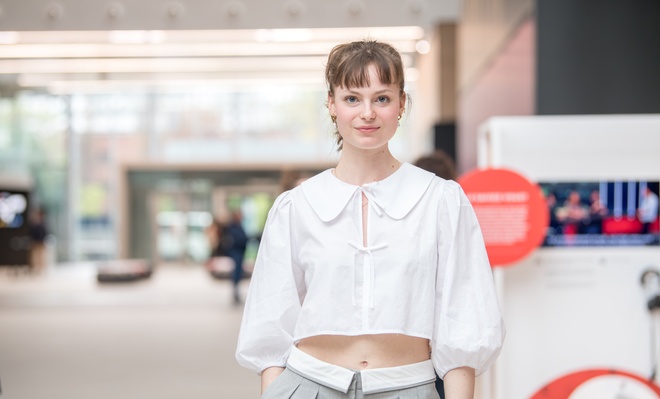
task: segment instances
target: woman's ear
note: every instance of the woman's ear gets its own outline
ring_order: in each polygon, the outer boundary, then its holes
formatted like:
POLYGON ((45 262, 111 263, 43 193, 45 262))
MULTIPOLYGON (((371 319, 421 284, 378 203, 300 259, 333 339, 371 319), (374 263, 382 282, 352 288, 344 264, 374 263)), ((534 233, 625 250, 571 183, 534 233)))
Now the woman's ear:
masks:
POLYGON ((329 111, 331 116, 335 117, 336 115, 334 98, 333 94, 330 92, 328 92, 327 103, 327 107, 329 111))

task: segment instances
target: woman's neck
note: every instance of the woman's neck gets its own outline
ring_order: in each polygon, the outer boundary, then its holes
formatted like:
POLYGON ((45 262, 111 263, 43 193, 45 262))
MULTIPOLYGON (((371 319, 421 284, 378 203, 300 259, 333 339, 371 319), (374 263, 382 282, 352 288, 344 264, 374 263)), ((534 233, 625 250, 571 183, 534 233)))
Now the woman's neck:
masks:
POLYGON ((345 149, 343 150, 338 163, 333 173, 341 180, 348 183, 356 185, 362 185, 385 179, 393 173, 400 167, 401 163, 393 157, 388 148, 385 148, 366 154, 362 152, 358 153, 345 149))

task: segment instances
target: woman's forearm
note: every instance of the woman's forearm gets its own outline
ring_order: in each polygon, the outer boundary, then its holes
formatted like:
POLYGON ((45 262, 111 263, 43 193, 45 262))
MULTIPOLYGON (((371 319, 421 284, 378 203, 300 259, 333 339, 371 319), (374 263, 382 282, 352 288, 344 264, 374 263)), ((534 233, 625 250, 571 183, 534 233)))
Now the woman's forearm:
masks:
POLYGON ((475 371, 473 368, 465 367, 461 367, 449 371, 443 378, 445 394, 446 399, 473 399, 475 386, 475 371))
POLYGON ((281 367, 271 367, 266 369, 262 372, 261 379, 261 393, 263 394, 268 385, 274 381, 285 369, 281 367))

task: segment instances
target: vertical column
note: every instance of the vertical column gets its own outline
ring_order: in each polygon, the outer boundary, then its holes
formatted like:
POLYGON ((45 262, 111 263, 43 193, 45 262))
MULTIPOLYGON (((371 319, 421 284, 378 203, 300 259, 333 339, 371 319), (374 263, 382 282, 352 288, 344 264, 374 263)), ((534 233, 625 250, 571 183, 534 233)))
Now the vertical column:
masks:
POLYGON ((438 28, 440 43, 440 69, 439 73, 440 79, 439 83, 440 103, 440 117, 438 122, 434 126, 434 148, 443 150, 455 161, 457 160, 456 141, 457 97, 457 31, 455 23, 442 23, 438 28))
POLYGON ((80 181, 79 177, 80 165, 80 143, 79 136, 74 127, 71 94, 65 97, 66 110, 67 132, 66 130, 68 159, 66 176, 67 182, 67 202, 66 200, 67 225, 65 241, 67 250, 65 258, 71 261, 75 261, 79 260, 80 252, 78 235, 79 229, 78 221, 79 201, 79 189, 80 181))

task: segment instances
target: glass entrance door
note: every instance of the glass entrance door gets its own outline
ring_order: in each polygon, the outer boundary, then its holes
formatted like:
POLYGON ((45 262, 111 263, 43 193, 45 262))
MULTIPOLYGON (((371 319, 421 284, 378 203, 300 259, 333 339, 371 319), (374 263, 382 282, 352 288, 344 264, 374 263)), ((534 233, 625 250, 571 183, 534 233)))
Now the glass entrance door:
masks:
POLYGON ((210 190, 160 190, 153 192, 150 196, 150 207, 153 243, 152 254, 157 263, 202 264, 208 257, 210 253, 210 244, 206 232, 213 220, 210 190))

